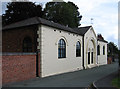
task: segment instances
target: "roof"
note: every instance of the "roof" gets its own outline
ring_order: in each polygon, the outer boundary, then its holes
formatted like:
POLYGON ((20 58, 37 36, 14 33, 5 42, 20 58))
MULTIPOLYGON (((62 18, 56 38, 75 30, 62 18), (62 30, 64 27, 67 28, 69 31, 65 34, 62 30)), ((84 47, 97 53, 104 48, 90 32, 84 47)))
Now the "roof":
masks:
POLYGON ((75 28, 73 29, 79 33, 79 34, 83 36, 92 26, 88 26, 84 27, 75 28))
POLYGON ((32 17, 34 18, 31 18, 17 22, 13 23, 2 28, 2 30, 12 29, 20 27, 28 26, 36 24, 39 24, 39 22, 37 18, 36 17, 32 17))
POLYGON ((60 29, 64 31, 67 31, 73 33, 78 34, 83 36, 90 28, 91 26, 82 27, 74 29, 69 27, 67 27, 63 25, 49 21, 39 17, 34 17, 32 18, 31 18, 17 22, 6 26, 2 28, 2 30, 6 30, 10 29, 8 30, 12 29, 26 26, 34 25, 41 24, 56 28, 60 29))
POLYGON ((107 43, 109 42, 103 39, 98 39, 96 40, 101 41, 107 43))
MULTIPOLYGON (((61 30, 73 33, 78 34, 82 36, 84 36, 84 34, 93 26, 88 26, 76 28, 73 28, 67 27, 63 25, 49 21, 39 17, 35 17, 31 18, 24 20, 14 23, 13 23, 2 28, 2 30, 9 30, 21 27, 29 26, 34 25, 41 24, 56 28, 60 29, 61 30)), ((100 39, 97 40, 100 41, 108 43, 107 41, 100 39)))

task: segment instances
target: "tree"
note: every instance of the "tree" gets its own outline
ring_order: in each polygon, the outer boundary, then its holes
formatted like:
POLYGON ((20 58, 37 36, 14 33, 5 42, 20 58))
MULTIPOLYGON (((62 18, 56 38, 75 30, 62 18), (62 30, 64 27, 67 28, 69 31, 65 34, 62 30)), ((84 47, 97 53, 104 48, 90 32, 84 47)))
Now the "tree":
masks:
POLYGON ((114 56, 118 54, 119 52, 117 45, 116 46, 113 42, 109 42, 108 45, 108 55, 114 56))
POLYGON ((21 20, 22 20, 32 17, 39 16, 37 17, 42 17, 43 15, 42 6, 40 5, 36 5, 35 3, 31 2, 27 1, 29 2, 11 2, 7 4, 7 11, 6 9, 5 14, 2 15, 3 26, 4 25, 10 24, 21 20))
POLYGON ((112 57, 112 60, 114 63, 115 59, 119 59, 120 56, 119 51, 117 45, 116 46, 113 42, 109 42, 108 45, 108 57, 112 57))
POLYGON ((78 5, 76 5, 72 2, 48 2, 46 5, 45 9, 44 10, 44 18, 51 21, 64 25, 70 27, 74 28, 79 26, 80 25, 80 21, 82 17, 79 12, 78 9, 80 9, 76 6, 78 5))

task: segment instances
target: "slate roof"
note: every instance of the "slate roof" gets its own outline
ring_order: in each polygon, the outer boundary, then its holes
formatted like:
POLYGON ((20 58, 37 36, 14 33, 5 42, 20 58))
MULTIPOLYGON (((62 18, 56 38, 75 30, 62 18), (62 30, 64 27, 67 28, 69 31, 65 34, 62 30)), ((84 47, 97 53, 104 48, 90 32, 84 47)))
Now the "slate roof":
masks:
MULTIPOLYGON (((49 21, 39 17, 34 17, 32 18, 31 18, 24 20, 14 23, 11 24, 1 28, 3 29, 1 30, 9 30, 21 27, 24 27, 34 25, 41 24, 56 28, 60 29, 61 30, 73 33, 78 34, 82 36, 84 36, 84 34, 93 26, 88 26, 76 28, 73 28, 67 27, 63 25, 49 21)), ((100 39, 96 39, 99 41, 105 42, 108 43, 107 41, 100 39)))
POLYGON ((56 28, 60 29, 61 30, 73 33, 78 34, 83 36, 90 28, 91 26, 82 27, 74 29, 69 27, 63 26, 65 25, 60 25, 60 24, 49 21, 39 17, 35 17, 31 18, 17 22, 6 26, 2 28, 2 30, 6 30, 10 29, 8 30, 12 29, 22 27, 33 25, 41 24, 56 28))
POLYGON ((75 31, 79 33, 79 34, 83 36, 92 26, 88 26, 84 27, 74 28, 75 31))
POLYGON ((38 24, 40 23, 38 19, 36 17, 32 17, 34 18, 31 18, 17 22, 13 23, 2 28, 2 30, 12 29, 20 27, 28 26, 38 24))

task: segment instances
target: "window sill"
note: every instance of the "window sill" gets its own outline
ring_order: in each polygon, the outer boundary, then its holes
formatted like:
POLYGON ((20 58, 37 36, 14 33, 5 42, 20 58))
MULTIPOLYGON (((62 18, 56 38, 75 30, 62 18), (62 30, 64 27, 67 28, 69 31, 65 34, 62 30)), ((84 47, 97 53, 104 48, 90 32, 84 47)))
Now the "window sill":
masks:
POLYGON ((63 59, 67 57, 61 57, 63 58, 57 58, 59 59, 63 59))

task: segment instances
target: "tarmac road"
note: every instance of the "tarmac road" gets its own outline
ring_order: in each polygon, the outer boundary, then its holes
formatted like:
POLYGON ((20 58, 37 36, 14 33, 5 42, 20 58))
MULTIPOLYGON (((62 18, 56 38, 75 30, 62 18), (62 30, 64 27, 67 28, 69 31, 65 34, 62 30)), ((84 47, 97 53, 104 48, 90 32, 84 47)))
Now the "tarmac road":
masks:
POLYGON ((7 87, 88 87, 92 82, 102 78, 116 71, 117 71, 118 67, 118 63, 114 63, 112 64, 106 65, 93 68, 84 70, 82 70, 74 72, 66 73, 58 75, 48 77, 44 78, 37 78, 30 80, 29 80, 22 82, 11 84, 4 86, 7 87))

